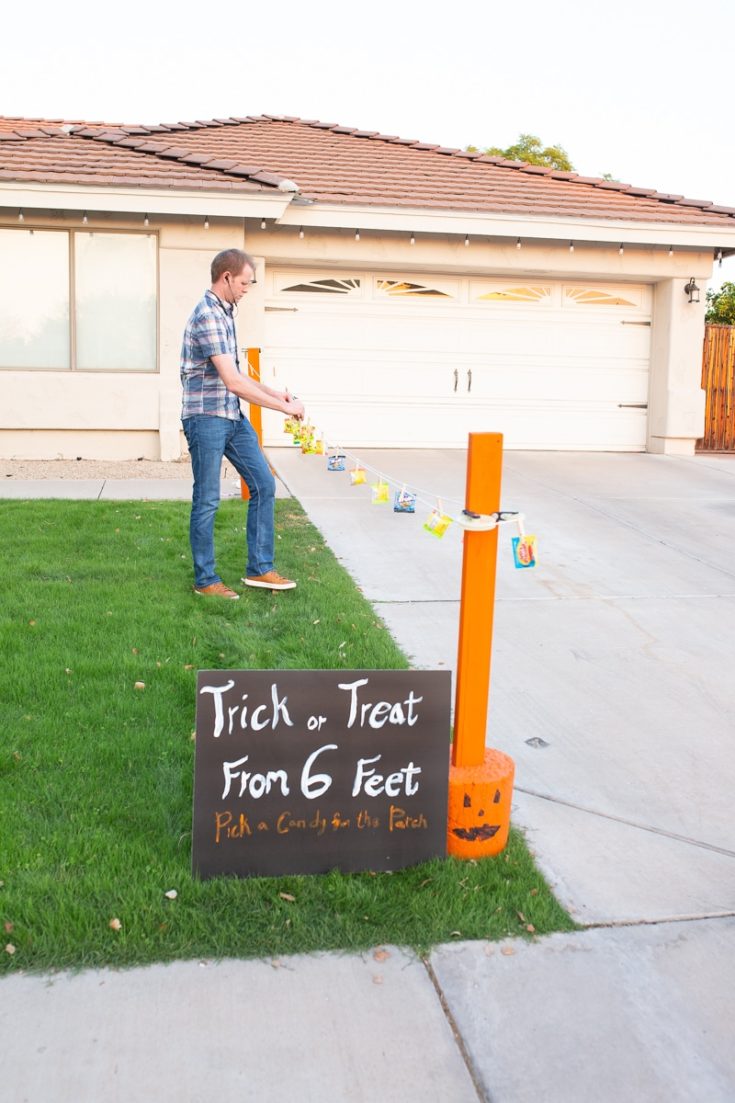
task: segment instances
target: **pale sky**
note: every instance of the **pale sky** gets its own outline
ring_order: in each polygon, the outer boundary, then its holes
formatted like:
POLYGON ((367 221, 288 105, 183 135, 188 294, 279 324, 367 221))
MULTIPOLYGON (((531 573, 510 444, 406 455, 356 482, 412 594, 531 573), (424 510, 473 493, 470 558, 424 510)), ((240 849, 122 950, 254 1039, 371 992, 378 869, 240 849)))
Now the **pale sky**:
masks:
MULTIPOLYGON (((373 0, 366 5, 332 0, 261 0, 256 4, 194 4, 187 0, 165 7, 134 0, 109 8, 83 0, 72 0, 32 15, 20 4, 3 12, 0 114, 125 122, 163 122, 266 113, 314 118, 462 148, 468 144, 508 146, 522 131, 539 135, 545 143, 564 145, 577 171, 589 176, 608 172, 629 183, 735 206, 735 142, 731 131, 733 97, 729 45, 735 38, 734 0, 711 0, 704 6, 688 0, 618 0, 608 5, 579 0, 507 2, 456 0, 442 4, 373 0)), ((729 259, 715 277, 735 280, 735 258, 729 259)))

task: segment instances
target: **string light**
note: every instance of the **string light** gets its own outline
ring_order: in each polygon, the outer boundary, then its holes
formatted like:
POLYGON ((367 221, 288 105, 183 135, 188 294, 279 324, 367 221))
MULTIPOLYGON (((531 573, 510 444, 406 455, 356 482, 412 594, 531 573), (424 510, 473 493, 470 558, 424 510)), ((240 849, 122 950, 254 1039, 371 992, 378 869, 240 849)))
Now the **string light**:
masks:
POLYGON ((204 228, 205 230, 209 230, 209 221, 208 216, 205 216, 204 224, 204 228))
POLYGON ((415 235, 412 231, 410 238, 410 244, 411 246, 415 245, 415 235))
POLYGON ((86 210, 83 214, 82 222, 84 225, 88 224, 88 216, 86 210))
POLYGON ((303 227, 300 227, 299 232, 299 237, 302 241, 304 238, 304 232, 303 227))
POLYGON ((465 236, 464 244, 467 248, 470 244, 469 234, 465 236))
POLYGON ((144 217, 144 226, 147 227, 149 226, 150 222, 148 214, 146 213, 144 217))
POLYGON ((24 222, 24 214, 22 209, 19 209, 18 217, 18 221, 21 223, 24 222))
POLYGON ((624 255, 624 245, 625 244, 621 243, 618 251, 620 256, 624 255))
POLYGON ((264 217, 261 222, 261 230, 265 230, 266 228, 266 221, 264 217))
POLYGON ((575 249, 574 242, 570 241, 569 246, 569 250, 570 254, 575 252, 574 251, 575 249))
POLYGON ((516 244, 516 249, 519 250, 522 248, 522 242, 520 237, 518 237, 516 244))
POLYGON ((355 241, 359 242, 360 240, 360 230, 356 228, 355 233, 355 241))

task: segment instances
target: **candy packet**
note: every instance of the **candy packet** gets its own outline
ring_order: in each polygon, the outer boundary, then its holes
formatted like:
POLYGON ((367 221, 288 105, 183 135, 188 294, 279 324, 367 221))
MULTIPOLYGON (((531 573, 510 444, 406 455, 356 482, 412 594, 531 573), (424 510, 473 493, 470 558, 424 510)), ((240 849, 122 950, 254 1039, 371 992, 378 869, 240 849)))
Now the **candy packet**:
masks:
POLYGON ((514 560, 514 564, 517 569, 526 569, 535 567, 537 563, 536 555, 537 539, 536 535, 525 534, 511 539, 514 560))
POLYGON ((377 484, 371 484, 372 494, 372 504, 383 504, 389 502, 390 492, 389 484, 380 479, 377 484))
POLYGON ((439 538, 443 537, 451 523, 451 518, 446 515, 438 509, 434 509, 423 526, 426 531, 439 538))
POLYGON ((416 505, 416 495, 408 491, 405 486, 395 493, 393 509, 396 513, 415 513, 416 505))

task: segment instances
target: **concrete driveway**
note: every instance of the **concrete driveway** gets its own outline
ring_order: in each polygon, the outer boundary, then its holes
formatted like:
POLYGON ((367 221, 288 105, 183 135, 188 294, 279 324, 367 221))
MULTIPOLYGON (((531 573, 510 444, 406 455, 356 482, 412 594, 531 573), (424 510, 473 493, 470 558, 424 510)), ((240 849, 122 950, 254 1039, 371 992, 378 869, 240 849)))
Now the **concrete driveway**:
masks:
MULTIPOLYGON (((509 452, 504 458, 503 508, 522 510, 539 541, 539 566, 532 572, 513 568, 509 527, 501 532, 488 743, 512 755, 517 767, 513 814, 563 905, 583 924, 642 922, 733 914, 735 910, 735 569, 735 456, 711 456, 688 459, 649 455, 509 452)), ((462 538, 455 526, 440 541, 422 531, 426 508, 411 517, 370 503, 369 487, 352 488, 347 474, 328 472, 323 460, 284 448, 270 452, 274 466, 418 667, 455 667, 462 538)), ((427 501, 439 496, 449 512, 464 498, 465 453, 361 449, 360 458, 388 476, 422 490, 427 501)))

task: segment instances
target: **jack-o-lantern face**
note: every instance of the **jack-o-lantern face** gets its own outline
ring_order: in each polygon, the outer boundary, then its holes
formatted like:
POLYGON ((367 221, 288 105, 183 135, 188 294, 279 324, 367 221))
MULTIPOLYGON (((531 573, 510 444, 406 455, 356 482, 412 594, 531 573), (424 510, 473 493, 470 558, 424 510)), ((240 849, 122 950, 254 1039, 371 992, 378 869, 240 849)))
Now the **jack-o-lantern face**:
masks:
MULTIPOLYGON (((479 808, 476 813, 472 812, 472 800, 469 793, 465 793, 463 799, 463 809, 467 810, 467 826, 456 826, 451 829, 453 834, 458 838, 469 841, 482 840, 493 838, 501 828, 502 824, 493 824, 488 821, 485 808, 479 808), (472 820, 477 821, 472 824, 472 820)), ((499 804, 501 799, 501 790, 496 788, 491 808, 499 804)))
POLYGON ((500 853, 506 845, 509 835, 514 773, 514 763, 510 757, 492 748, 486 748, 482 764, 468 766, 450 766, 448 812, 447 851, 452 856, 463 859, 471 859, 490 856, 500 853))

